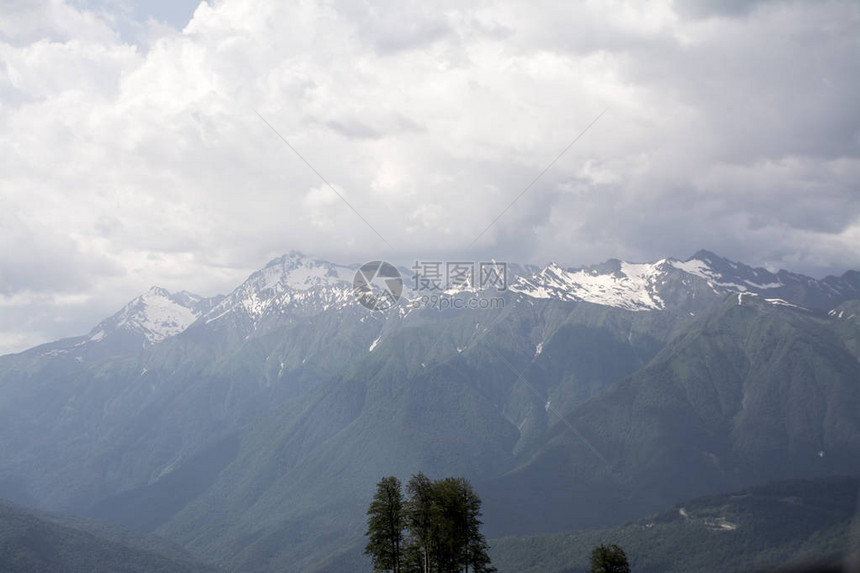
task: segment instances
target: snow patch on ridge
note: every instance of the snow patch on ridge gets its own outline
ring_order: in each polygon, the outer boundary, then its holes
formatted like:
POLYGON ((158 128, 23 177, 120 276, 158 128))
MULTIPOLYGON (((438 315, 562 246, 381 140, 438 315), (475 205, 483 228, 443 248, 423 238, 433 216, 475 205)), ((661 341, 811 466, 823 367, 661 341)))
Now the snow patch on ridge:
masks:
POLYGON ((770 303, 776 306, 783 306, 801 309, 803 309, 803 307, 788 302, 783 299, 777 298, 766 298, 766 302, 770 303))
MULTIPOLYGON (((576 269, 565 269, 554 263, 530 276, 517 276, 508 290, 535 299, 553 299, 563 301, 585 302, 634 311, 662 310, 674 304, 680 293, 681 301, 694 299, 697 292, 696 282, 703 282, 703 286, 719 296, 730 294, 763 295, 803 278, 789 273, 776 275, 763 269, 755 269, 726 260, 707 252, 701 252, 689 260, 664 259, 653 263, 630 263, 613 259, 600 265, 576 269)), ((782 299, 772 298, 771 304, 794 304, 782 299)), ((738 303, 743 305, 743 297, 739 297, 738 303)))
MULTIPOLYGON (((712 287, 719 287, 726 288, 741 292, 745 292, 751 288, 757 290, 763 290, 779 288, 785 285, 777 281, 766 283, 761 283, 746 279, 742 279, 742 284, 735 282, 727 281, 725 277, 711 268, 707 262, 699 259, 692 259, 687 261, 680 261, 672 260, 669 264, 674 268, 706 280, 713 284, 712 287)), ((733 269, 737 269, 737 264, 729 262, 733 269)), ((753 269, 752 271, 755 275, 759 274, 757 270, 753 269)))
POLYGON ((595 270, 581 269, 573 271, 564 269, 554 263, 544 269, 530 278, 519 277, 509 290, 535 298, 552 298, 569 301, 581 301, 631 310, 660 310, 666 305, 656 291, 657 282, 663 274, 664 260, 653 264, 636 264, 620 262, 620 271, 612 273, 600 273, 595 270))

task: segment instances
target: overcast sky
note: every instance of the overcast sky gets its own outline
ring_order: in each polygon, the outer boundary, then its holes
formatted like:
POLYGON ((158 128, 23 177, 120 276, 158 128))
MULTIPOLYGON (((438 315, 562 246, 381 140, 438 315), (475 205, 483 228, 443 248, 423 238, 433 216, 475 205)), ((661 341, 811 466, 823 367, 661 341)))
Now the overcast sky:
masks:
POLYGON ((20 350, 40 342, 83 333, 152 284, 209 295, 227 292, 273 257, 293 249, 342 263, 372 260, 510 260, 578 266, 616 257, 637 261, 687 257, 702 247, 746 263, 822 275, 860 268, 860 4, 853 2, 634 1, 476 2, 217 0, 201 3, 184 0, 0 0, 0 353, 20 350), (475 237, 603 110, 605 114, 474 244, 475 237), (367 221, 368 227, 256 114, 262 115, 367 221))

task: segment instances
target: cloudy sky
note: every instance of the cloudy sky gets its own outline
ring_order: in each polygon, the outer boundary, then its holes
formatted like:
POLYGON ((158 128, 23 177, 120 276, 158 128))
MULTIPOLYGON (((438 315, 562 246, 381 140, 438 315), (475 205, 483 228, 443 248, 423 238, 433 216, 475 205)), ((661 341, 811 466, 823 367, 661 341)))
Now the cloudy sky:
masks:
POLYGON ((750 264, 786 268, 818 276, 860 267, 860 4, 853 2, 634 1, 463 2, 222 0, 0 0, 0 354, 59 337, 81 334, 152 284, 210 295, 228 291, 275 255, 295 249, 338 262, 475 259, 588 264, 615 257, 641 262, 669 256, 685 258, 702 247, 750 264), (487 231, 475 239, 601 112, 605 114, 487 231), (278 134, 328 181, 367 224, 294 153, 278 134))

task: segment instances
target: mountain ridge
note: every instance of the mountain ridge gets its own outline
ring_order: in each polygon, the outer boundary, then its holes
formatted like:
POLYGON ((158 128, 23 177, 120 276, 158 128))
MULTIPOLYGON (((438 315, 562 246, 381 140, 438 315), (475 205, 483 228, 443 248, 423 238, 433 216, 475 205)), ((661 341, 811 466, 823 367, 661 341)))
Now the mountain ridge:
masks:
MULTIPOLYGON (((553 262, 545 266, 510 264, 513 273, 508 277, 507 290, 529 298, 591 303, 636 311, 659 310, 695 311, 703 307, 694 299, 722 297, 731 293, 754 293, 777 304, 781 301, 817 310, 830 311, 844 300, 860 297, 860 271, 847 270, 842 276, 829 275, 820 280, 785 270, 774 272, 725 259, 708 250, 700 250, 686 260, 668 258, 649 263, 632 263, 616 259, 581 267, 564 267, 553 262)), ((154 286, 128 303, 114 315, 102 321, 86 335, 40 345, 22 352, 41 351, 49 355, 67 353, 82 345, 99 342, 106 336, 132 338, 120 345, 126 348, 139 344, 145 346, 156 344, 180 334, 199 322, 210 323, 227 320, 230 328, 240 328, 249 336, 267 322, 277 322, 278 318, 308 316, 358 305, 351 281, 360 264, 336 264, 294 250, 271 260, 226 295, 203 297, 183 290, 175 293, 154 286)), ((415 302, 421 295, 404 280, 404 301, 415 302)), ((466 297, 480 289, 461 291, 466 297)), ((409 270, 399 268, 405 280, 409 270)))

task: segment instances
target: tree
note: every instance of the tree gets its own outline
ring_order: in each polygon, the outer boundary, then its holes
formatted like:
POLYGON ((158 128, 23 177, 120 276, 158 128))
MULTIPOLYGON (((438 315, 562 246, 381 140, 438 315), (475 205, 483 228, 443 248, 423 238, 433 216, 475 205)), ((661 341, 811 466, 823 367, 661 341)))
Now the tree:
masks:
POLYGON ((424 573, 458 571, 477 573, 488 573, 496 570, 490 566, 487 543, 481 531, 480 510, 481 502, 468 480, 450 477, 433 482, 420 472, 407 483, 406 521, 409 532, 409 543, 405 553, 407 566, 405 571, 419 571, 424 573))
POLYGON ((435 483, 435 497, 438 508, 440 537, 437 547, 436 561, 441 571, 462 570, 480 573, 495 571, 490 565, 487 542, 480 530, 481 502, 468 480, 461 478, 446 478, 435 483))
POLYGON ((468 573, 491 573, 497 570, 490 565, 487 542, 481 531, 481 501, 469 482, 463 478, 448 477, 434 482, 421 472, 411 478, 406 486, 407 497, 403 501, 399 481, 393 477, 383 478, 377 485, 377 491, 368 511, 368 544, 364 552, 372 556, 375 571, 393 571, 397 573, 445 573, 454 571, 468 573))
POLYGON ((421 554, 421 570, 425 573, 431 572, 431 555, 435 550, 437 536, 438 520, 437 513, 438 507, 435 503, 435 494, 433 482, 420 472, 411 478, 407 485, 408 499, 406 503, 406 522, 410 532, 410 545, 411 552, 421 554))
POLYGON ((596 546, 592 551, 591 556, 591 573, 630 573, 630 569, 625 552, 618 545, 614 544, 596 546))
POLYGON ((474 573, 491 573, 497 570, 490 565, 490 559, 488 553, 489 545, 480 530, 482 524, 481 518, 481 501, 469 482, 461 478, 461 491, 465 522, 465 558, 463 562, 467 573, 468 573, 470 565, 474 573))
POLYGON ((391 476, 382 479, 377 485, 377 490, 367 512, 368 518, 368 529, 366 534, 370 537, 364 552, 372 557, 375 571, 392 571, 396 573, 401 573, 403 532, 405 525, 401 484, 397 477, 391 476))
POLYGON ((460 480, 453 478, 446 478, 433 483, 433 501, 435 508, 434 547, 433 560, 440 571, 459 571, 466 558, 467 532, 467 523, 465 504, 460 480))

